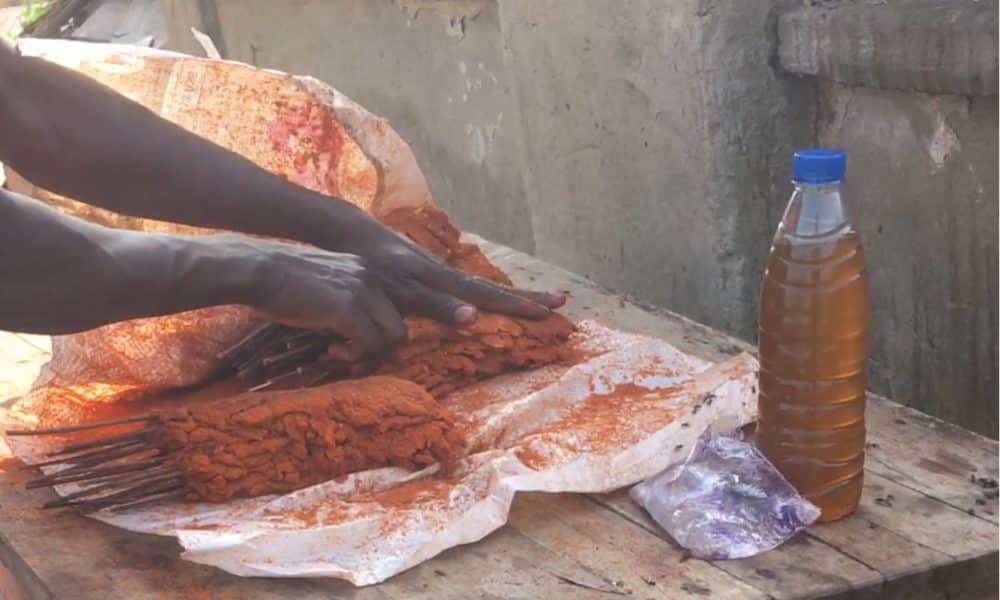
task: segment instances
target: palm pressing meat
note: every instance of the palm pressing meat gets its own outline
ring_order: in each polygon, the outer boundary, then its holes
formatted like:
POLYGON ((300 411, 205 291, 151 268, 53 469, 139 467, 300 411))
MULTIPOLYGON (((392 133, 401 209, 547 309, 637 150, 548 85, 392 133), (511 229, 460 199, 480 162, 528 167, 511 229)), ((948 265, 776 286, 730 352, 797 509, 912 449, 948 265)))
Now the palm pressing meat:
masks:
MULTIPOLYGON (((556 313, 541 321, 524 320, 485 312, 470 326, 454 328, 423 317, 409 317, 405 319, 408 335, 406 344, 377 368, 377 373, 396 376, 421 385, 437 398, 469 384, 507 372, 534 368, 561 361, 569 357, 569 348, 565 343, 576 328, 571 321, 556 313)), ((245 380, 250 391, 307 387, 349 374, 350 366, 325 354, 326 347, 337 340, 332 337, 276 325, 265 325, 228 352, 237 376, 245 380)))
POLYGON ((8 431, 6 435, 39 435, 119 426, 125 421, 139 424, 138 429, 73 444, 56 450, 48 463, 66 466, 55 473, 29 482, 28 487, 40 487, 76 482, 87 487, 49 503, 47 507, 75 505, 86 511, 125 506, 171 498, 217 502, 234 498, 286 493, 357 471, 388 466, 416 469, 439 462, 447 470, 457 462, 465 443, 453 415, 416 384, 394 377, 374 376, 290 392, 269 392, 241 394, 200 406, 72 427, 30 431, 8 431))
MULTIPOLYGON (((377 369, 379 373, 395 375, 418 383, 437 397, 474 382, 505 372, 539 367, 567 358, 565 342, 574 330, 573 323, 556 313, 541 321, 532 321, 484 312, 474 324, 463 328, 450 327, 422 317, 405 317, 408 333, 407 344, 377 369)), ((269 323, 260 327, 220 356, 251 390, 310 386, 346 375, 351 368, 326 356, 326 347, 340 340, 334 337, 269 323)), ((502 285, 512 284, 506 274, 490 262, 477 245, 460 242, 460 233, 443 211, 432 207, 400 208, 382 217, 383 223, 409 238, 453 267, 502 285)))

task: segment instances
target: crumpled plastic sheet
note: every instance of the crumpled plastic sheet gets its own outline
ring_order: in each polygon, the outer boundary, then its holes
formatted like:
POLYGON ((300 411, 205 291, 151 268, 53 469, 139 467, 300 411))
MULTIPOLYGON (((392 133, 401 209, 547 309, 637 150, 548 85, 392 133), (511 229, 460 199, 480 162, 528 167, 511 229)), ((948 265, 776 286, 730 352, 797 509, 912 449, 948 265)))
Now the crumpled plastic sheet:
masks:
MULTIPOLYGON (((574 341, 584 356, 579 362, 499 377, 455 392, 441 401, 464 418, 470 452, 453 473, 440 474, 435 466, 416 473, 390 468, 363 472, 284 495, 232 501, 222 504, 174 503, 90 516, 129 530, 177 537, 187 559, 245 576, 345 578, 357 585, 376 584, 453 546, 477 541, 504 524, 516 491, 605 492, 638 483, 685 457, 701 432, 720 419, 742 425, 755 418, 757 362, 746 354, 715 365, 682 353, 665 342, 584 322, 574 341)), ((103 82, 180 125, 237 152, 280 175, 319 192, 341 196, 377 216, 399 207, 433 206, 426 182, 410 150, 388 124, 322 82, 230 62, 199 59, 143 48, 44 40, 21 40, 22 52, 58 62, 103 82)), ((166 317, 131 321, 53 340, 53 356, 30 393, 13 408, 11 427, 42 427, 90 420, 110 405, 118 416, 126 416, 136 395, 199 382, 217 367, 214 356, 256 324, 251 314, 242 307, 218 307, 166 317)), ((150 231, 191 231, 177 226, 103 212, 41 190, 25 190, 62 210, 111 226, 150 231)), ((25 462, 37 462, 53 447, 67 441, 63 436, 8 439, 13 452, 25 462)), ((55 490, 64 495, 77 489, 70 483, 55 490)))
POLYGON ((753 445, 741 440, 717 434, 710 430, 703 434, 687 460, 634 487, 630 494, 676 542, 696 557, 709 560, 746 558, 777 547, 814 522, 820 515, 820 509, 799 495, 797 491, 753 445))
MULTIPOLYGON (((442 402, 465 417, 471 452, 452 473, 439 474, 435 465, 417 473, 391 467, 363 472, 284 495, 231 501, 223 504, 193 503, 166 504, 117 513, 97 512, 92 517, 129 530, 177 537, 188 560, 218 567, 237 575, 281 577, 341 577, 361 586, 380 582, 453 546, 478 541, 505 523, 514 494, 519 491, 601 493, 636 484, 685 457, 703 431, 719 420, 741 425, 754 419, 757 362, 746 354, 716 365, 691 357, 660 340, 614 331, 592 322, 582 322, 577 343, 593 357, 574 366, 553 366, 530 372, 507 375, 459 390, 442 402)), ((28 463, 43 459, 45 452, 66 441, 58 435, 35 438, 9 438, 13 451, 28 463)), ((13 426, 39 422, 36 397, 30 396, 15 406, 13 426)), ((62 496, 78 489, 70 483, 56 489, 62 496)))

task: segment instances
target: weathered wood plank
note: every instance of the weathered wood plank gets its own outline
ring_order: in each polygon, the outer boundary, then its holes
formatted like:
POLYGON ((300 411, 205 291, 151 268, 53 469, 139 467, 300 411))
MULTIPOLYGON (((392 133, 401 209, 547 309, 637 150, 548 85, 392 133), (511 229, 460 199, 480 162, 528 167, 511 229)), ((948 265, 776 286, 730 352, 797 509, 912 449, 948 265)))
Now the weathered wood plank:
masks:
POLYGON ((767 592, 777 599, 832 598, 848 597, 857 600, 877 599, 884 579, 878 572, 864 565, 835 548, 807 535, 802 534, 773 551, 750 558, 720 563, 720 568, 743 578, 750 583, 767 592))
MULTIPOLYGON (((880 586, 884 580, 881 574, 828 544, 805 535, 800 535, 777 549, 748 559, 713 562, 715 566, 777 599, 813 597, 825 597, 852 591, 880 586)), ((625 490, 592 498, 651 532, 666 537, 666 535, 650 517, 628 497, 625 490)))
POLYGON ((557 598, 566 597, 606 600, 622 594, 606 576, 584 567, 574 559, 547 549, 511 527, 504 527, 477 544, 454 548, 376 587, 401 600, 414 598, 463 600, 469 598, 557 598))
POLYGON ((998 599, 997 586, 997 555, 993 554, 974 559, 955 563, 900 579, 887 581, 880 592, 879 600, 993 600, 998 599))
POLYGON ((641 597, 671 600, 715 598, 719 599, 766 598, 761 592, 707 562, 684 560, 684 553, 675 545, 637 525, 623 520, 619 515, 582 496, 573 495, 523 494, 515 501, 509 523, 525 535, 554 551, 573 557, 585 565, 603 573, 622 583, 622 587, 641 597))
MULTIPOLYGON (((926 498, 909 490, 891 487, 887 490, 885 483, 892 484, 876 475, 868 474, 865 481, 864 499, 853 517, 832 523, 818 525, 809 529, 809 535, 843 551, 889 578, 906 576, 910 574, 953 563, 955 558, 934 548, 914 541, 896 529, 911 530, 909 507, 926 498), (879 509, 883 508, 877 501, 887 502, 884 515, 879 509)), ((944 509, 962 516, 948 506, 939 505, 944 509)))
POLYGON ((983 598, 986 592, 994 588, 998 576, 996 531, 995 527, 941 502, 893 482, 875 473, 867 472, 863 500, 858 510, 851 518, 810 528, 809 535, 829 544, 882 573, 886 579, 879 598, 956 600, 960 598, 983 598))
POLYGON ((869 395, 869 403, 879 405, 879 410, 869 410, 866 414, 869 444, 866 468, 886 478, 933 497, 964 511, 972 510, 977 516, 993 524, 997 523, 998 506, 995 493, 988 499, 984 493, 988 491, 971 481, 971 476, 997 478, 998 466, 997 442, 933 417, 869 395))
POLYGON ((566 555, 551 551, 512 528, 504 528, 477 544, 455 548, 383 584, 359 589, 343 581, 331 580, 241 578, 181 560, 179 547, 173 539, 126 532, 68 512, 43 512, 38 509, 39 495, 20 488, 29 473, 15 472, 11 463, 0 475, 0 522, 4 522, 0 552, 16 550, 23 562, 9 565, 20 581, 40 582, 31 598, 61 598, 113 600, 152 597, 239 599, 301 598, 306 599, 348 598, 360 600, 376 600, 396 598, 545 598, 550 597, 605 598, 616 590, 608 577, 566 555), (72 545, 72 553, 55 551, 72 545))
MULTIPOLYGON (((967 559, 997 551, 997 528, 993 524, 973 517, 938 500, 900 485, 875 473, 867 473, 866 478, 864 500, 856 515, 857 519, 865 520, 890 530, 918 544, 935 550, 951 558, 951 562, 967 559)), ((896 576, 898 571, 886 571, 887 575, 896 576)), ((853 547, 842 547, 847 551, 854 551, 853 547)), ((823 527, 817 527, 817 532, 823 532, 823 527)))

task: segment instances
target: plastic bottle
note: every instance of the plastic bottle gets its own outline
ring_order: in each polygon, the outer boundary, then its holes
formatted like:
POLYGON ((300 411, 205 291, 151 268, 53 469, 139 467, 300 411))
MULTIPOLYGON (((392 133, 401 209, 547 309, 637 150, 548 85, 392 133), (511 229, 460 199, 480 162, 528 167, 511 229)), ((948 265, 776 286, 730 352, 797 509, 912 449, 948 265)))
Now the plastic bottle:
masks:
POLYGON ((856 508, 862 491, 865 443, 864 417, 869 320, 869 282, 858 234, 849 222, 840 186, 846 169, 845 153, 827 148, 798 151, 793 158, 794 191, 773 242, 761 291, 759 323, 760 387, 757 445, 799 492, 822 510, 820 521, 831 521, 847 516, 856 508))

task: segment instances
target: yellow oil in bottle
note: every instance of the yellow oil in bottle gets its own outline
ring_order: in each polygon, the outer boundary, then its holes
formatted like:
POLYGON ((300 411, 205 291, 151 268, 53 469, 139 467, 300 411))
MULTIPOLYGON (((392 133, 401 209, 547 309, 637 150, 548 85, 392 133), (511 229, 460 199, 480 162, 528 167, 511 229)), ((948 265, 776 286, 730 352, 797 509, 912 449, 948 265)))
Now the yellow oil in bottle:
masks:
POLYGON ((858 504, 863 482, 865 439, 864 416, 869 323, 868 276, 858 235, 848 221, 838 182, 843 174, 843 154, 832 151, 807 151, 840 158, 840 169, 828 166, 827 180, 836 176, 836 181, 796 182, 796 188, 773 243, 761 292, 759 322, 760 386, 757 445, 799 492, 822 510, 820 521, 832 521, 850 514, 858 504))

